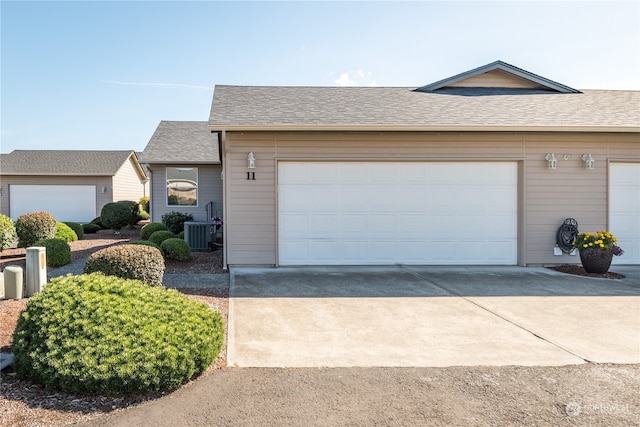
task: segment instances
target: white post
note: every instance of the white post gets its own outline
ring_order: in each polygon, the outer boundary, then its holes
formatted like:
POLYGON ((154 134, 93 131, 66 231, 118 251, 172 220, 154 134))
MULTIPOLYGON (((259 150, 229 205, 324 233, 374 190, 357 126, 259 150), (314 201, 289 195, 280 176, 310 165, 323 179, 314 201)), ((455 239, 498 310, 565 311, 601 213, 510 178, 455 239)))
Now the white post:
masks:
POLYGON ((27 279, 26 290, 27 296, 30 297, 36 293, 42 291, 46 283, 46 247, 30 247, 26 249, 26 281, 27 279))

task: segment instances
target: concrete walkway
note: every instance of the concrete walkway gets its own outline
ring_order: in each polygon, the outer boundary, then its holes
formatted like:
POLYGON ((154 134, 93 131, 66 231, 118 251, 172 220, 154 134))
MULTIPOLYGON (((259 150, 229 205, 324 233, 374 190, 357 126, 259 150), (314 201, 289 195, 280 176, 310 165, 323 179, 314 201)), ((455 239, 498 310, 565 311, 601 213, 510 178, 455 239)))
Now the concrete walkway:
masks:
POLYGON ((424 367, 491 365, 554 366, 589 362, 606 363, 640 363, 640 268, 617 266, 611 270, 627 275, 623 280, 596 279, 563 274, 545 268, 527 267, 400 267, 326 267, 269 269, 259 268, 236 268, 231 270, 228 339, 228 365, 244 367, 424 367))

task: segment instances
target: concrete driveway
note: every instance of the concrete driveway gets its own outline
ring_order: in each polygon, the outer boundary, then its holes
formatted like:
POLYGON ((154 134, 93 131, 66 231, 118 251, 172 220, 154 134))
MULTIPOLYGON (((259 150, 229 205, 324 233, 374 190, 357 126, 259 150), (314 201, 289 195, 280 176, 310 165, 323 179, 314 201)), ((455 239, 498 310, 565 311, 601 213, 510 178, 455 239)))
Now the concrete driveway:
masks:
POLYGON ((231 270, 228 340, 228 365, 244 367, 425 367, 492 365, 525 365, 548 366, 586 363, 640 363, 640 268, 616 266, 611 270, 627 275, 623 280, 596 279, 568 275, 539 267, 398 267, 235 268, 231 270))

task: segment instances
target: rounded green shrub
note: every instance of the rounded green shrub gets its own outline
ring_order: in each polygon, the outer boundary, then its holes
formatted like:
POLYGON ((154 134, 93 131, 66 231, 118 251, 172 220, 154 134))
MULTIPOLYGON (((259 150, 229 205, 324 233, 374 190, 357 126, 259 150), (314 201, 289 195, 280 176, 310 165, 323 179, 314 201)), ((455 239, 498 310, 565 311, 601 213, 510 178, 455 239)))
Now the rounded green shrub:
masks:
POLYGON ((208 368, 220 352, 225 337, 221 314, 173 290, 149 287, 137 281, 95 274, 59 277, 52 280, 43 291, 32 297, 19 319, 13 337, 14 366, 18 377, 41 385, 48 389, 79 395, 103 395, 122 396, 174 390, 208 368))
POLYGON ((83 224, 82 226, 84 233, 88 234, 92 234, 96 233, 100 230, 103 229, 98 225, 93 223, 89 223, 87 224, 83 224))
POLYGON ((166 230, 162 230, 152 233, 149 237, 149 241, 156 243, 157 245, 161 245, 164 240, 175 237, 173 232, 166 230))
POLYGON ((152 242, 147 240, 139 240, 137 241, 131 241, 129 244, 143 245, 153 247, 157 249, 162 252, 160 246, 155 243, 152 242))
POLYGON ((10 247, 13 245, 16 237, 16 232, 14 223, 11 218, 4 215, 0 214, 0 251, 10 247))
POLYGON ((151 234, 152 234, 156 231, 165 231, 169 229, 164 225, 164 224, 156 222, 152 222, 143 226, 140 231, 140 238, 143 240, 148 240, 151 234))
POLYGON ((65 222, 64 224, 68 226, 76 233, 77 237, 80 241, 84 236, 84 230, 82 225, 78 223, 74 222, 65 222))
POLYGON ((63 240, 67 242, 77 241, 78 237, 74 230, 64 223, 58 222, 56 224, 56 230, 54 236, 54 238, 63 240))
POLYGON ((188 244, 183 239, 175 238, 170 238, 163 241, 160 246, 163 253, 166 259, 172 259, 180 261, 185 261, 189 259, 191 255, 191 251, 188 244))
POLYGON ((149 246, 134 244, 124 244, 103 249, 95 252, 87 259, 84 269, 84 273, 89 273, 100 272, 109 276, 115 276, 126 279, 132 279, 139 280, 149 285, 156 286, 161 286, 165 267, 163 255, 160 250, 149 246))
POLYGON ((17 220, 15 225, 16 231, 19 241, 19 247, 29 247, 39 240, 53 238, 55 234, 56 226, 56 220, 52 214, 45 212, 32 212, 21 215, 17 220))
POLYGON ((95 218, 89 223, 99 226, 100 228, 101 229, 105 228, 102 223, 101 218, 100 216, 95 218))
POLYGON ((164 225, 171 231, 176 235, 182 231, 184 231, 184 222, 193 221, 193 215, 191 214, 174 211, 167 213, 162 215, 161 220, 164 225))
POLYGON ((184 231, 181 231, 177 236, 177 238, 185 240, 184 239, 184 231))
POLYGON ((65 240, 58 238, 54 238, 50 239, 43 239, 35 243, 34 246, 45 247, 46 251, 46 264, 50 267, 60 267, 71 263, 71 250, 69 244, 65 240))
POLYGON ((120 201, 118 202, 111 202, 104 205, 101 211, 101 220, 104 227, 116 230, 119 230, 128 225, 136 224, 139 206, 136 202, 128 201, 120 201))

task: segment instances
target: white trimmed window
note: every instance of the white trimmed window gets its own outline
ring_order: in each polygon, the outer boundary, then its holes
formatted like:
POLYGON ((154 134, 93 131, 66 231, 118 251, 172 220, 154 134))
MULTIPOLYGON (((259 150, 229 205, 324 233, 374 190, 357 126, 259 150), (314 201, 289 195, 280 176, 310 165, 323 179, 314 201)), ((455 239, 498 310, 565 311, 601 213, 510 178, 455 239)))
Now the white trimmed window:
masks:
POLYGON ((198 168, 167 167, 166 172, 167 200, 167 206, 198 206, 198 168))

